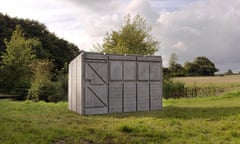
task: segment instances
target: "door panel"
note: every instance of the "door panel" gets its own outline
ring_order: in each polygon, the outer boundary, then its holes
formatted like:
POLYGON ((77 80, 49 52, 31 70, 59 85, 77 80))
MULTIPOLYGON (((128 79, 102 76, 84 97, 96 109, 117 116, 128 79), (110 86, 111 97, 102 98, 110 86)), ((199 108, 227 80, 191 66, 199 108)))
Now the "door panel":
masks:
POLYGON ((85 100, 85 104, 86 112, 90 112, 93 111, 89 109, 92 109, 97 110, 99 114, 100 113, 106 113, 106 112, 108 108, 108 71, 107 62, 89 62, 85 64, 85 74, 86 84, 85 91, 86 95, 85 100))

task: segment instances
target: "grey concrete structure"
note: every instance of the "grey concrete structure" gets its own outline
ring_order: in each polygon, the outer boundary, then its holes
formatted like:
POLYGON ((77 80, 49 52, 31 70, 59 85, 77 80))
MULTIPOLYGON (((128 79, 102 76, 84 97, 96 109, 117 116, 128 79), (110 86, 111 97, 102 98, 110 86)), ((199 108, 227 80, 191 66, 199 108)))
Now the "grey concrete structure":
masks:
POLYGON ((162 60, 160 56, 151 56, 129 55, 108 55, 97 53, 82 52, 79 56, 74 59, 69 65, 69 90, 68 99, 69 109, 80 114, 102 114, 120 112, 147 111, 150 110, 160 110, 162 107, 162 60))

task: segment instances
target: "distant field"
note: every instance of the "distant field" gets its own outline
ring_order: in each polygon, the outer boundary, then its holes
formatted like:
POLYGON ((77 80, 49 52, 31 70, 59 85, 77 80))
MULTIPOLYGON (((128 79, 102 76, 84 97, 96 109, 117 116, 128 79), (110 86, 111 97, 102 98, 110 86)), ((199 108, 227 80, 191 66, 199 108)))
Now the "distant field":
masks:
POLYGON ((223 85, 240 85, 240 75, 233 75, 229 76, 218 76, 202 77, 182 77, 174 78, 175 81, 180 81, 186 83, 188 85, 199 85, 206 84, 223 85))
POLYGON ((189 95, 186 97, 190 97, 209 96, 218 95, 223 93, 232 91, 239 90, 240 88, 240 75, 232 75, 230 76, 224 76, 198 77, 181 77, 173 78, 173 81, 177 81, 185 83, 185 93, 188 93, 185 95, 189 95))
POLYGON ((23 102, 4 100, 0 100, 0 143, 3 144, 51 144, 125 144, 146 144, 150 143, 172 144, 222 144, 236 144, 240 143, 240 92, 233 92, 216 97, 193 98, 171 99, 163 101, 164 107, 161 111, 139 112, 105 115, 81 116, 68 110, 67 103, 47 103, 43 102, 35 103, 27 101, 23 102))

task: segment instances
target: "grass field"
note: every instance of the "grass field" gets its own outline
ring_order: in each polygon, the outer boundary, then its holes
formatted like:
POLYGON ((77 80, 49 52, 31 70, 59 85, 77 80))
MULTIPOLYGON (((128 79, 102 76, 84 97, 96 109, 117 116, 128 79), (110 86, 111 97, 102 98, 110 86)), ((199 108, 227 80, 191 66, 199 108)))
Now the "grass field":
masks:
POLYGON ((240 86, 240 75, 231 75, 227 76, 204 76, 200 77, 202 76, 192 77, 180 77, 174 78, 175 81, 179 81, 183 82, 187 85, 189 86, 194 85, 210 85, 208 84, 217 85, 225 85, 223 86, 232 85, 236 85, 240 86))
POLYGON ((72 112, 67 109, 67 103, 47 103, 43 102, 35 103, 27 101, 21 102, 6 100, 0 100, 0 143, 3 144, 49 144, 83 143, 84 144, 100 143, 111 144, 118 143, 122 144, 129 143, 156 143, 179 144, 199 144, 222 144, 235 144, 240 143, 240 92, 233 92, 216 97, 193 98, 173 100, 174 99, 164 100, 164 108, 160 111, 140 112, 117 114, 86 116, 81 116, 72 112))
POLYGON ((186 97, 200 97, 218 95, 228 92, 238 90, 240 89, 240 75, 231 75, 229 76, 223 76, 199 77, 181 77, 173 78, 173 81, 179 82, 183 82, 185 85, 184 93, 185 92, 186 94, 184 95, 189 95, 186 97))

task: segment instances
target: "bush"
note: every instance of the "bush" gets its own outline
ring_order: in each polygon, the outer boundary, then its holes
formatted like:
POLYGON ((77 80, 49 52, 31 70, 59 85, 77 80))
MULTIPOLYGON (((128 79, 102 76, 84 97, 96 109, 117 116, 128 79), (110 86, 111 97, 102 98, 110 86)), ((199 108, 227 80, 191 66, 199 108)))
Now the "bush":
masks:
POLYGON ((15 92, 13 94, 17 95, 16 99, 19 100, 26 100, 27 94, 28 96, 28 91, 30 87, 30 85, 31 85, 29 81, 25 80, 27 81, 22 81, 16 88, 15 92))
POLYGON ((184 97, 185 95, 185 91, 184 93, 185 88, 185 84, 181 82, 174 82, 170 80, 164 80, 163 85, 163 96, 165 99, 172 98, 177 98, 184 97))
POLYGON ((66 99, 64 95, 64 89, 62 85, 62 83, 60 79, 56 79, 56 81, 55 82, 51 81, 52 74, 51 71, 53 67, 53 65, 52 61, 48 60, 36 60, 34 64, 30 65, 30 69, 31 68, 34 75, 33 80, 31 84, 31 88, 29 89, 28 98, 34 101, 45 100, 43 101, 50 102, 57 102, 66 99))
POLYGON ((165 99, 172 98, 190 97, 196 97, 211 96, 215 96, 220 94, 224 92, 225 90, 225 88, 220 86, 212 85, 201 85, 185 86, 185 84, 181 82, 168 80, 165 79, 163 83, 163 96, 165 99))
POLYGON ((35 101, 38 101, 43 100, 47 102, 56 102, 60 101, 64 99, 63 94, 63 90, 58 82, 52 82, 48 80, 44 80, 39 83, 33 84, 29 91, 28 95, 28 99, 35 101))
POLYGON ((56 71, 54 77, 53 75, 52 81, 55 81, 61 90, 62 90, 63 94, 63 99, 61 100, 67 101, 68 87, 68 76, 67 71, 68 73, 67 68, 67 64, 65 64, 65 67, 60 70, 56 71))
POLYGON ((48 93, 49 91, 50 93, 48 96, 48 101, 51 102, 55 102, 62 101, 66 100, 66 97, 64 93, 64 89, 63 89, 61 84, 58 80, 57 82, 51 82, 52 84, 52 89, 48 89, 48 93))

